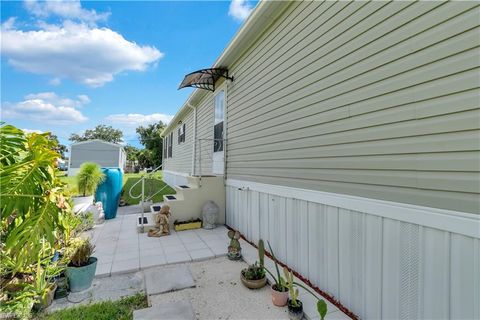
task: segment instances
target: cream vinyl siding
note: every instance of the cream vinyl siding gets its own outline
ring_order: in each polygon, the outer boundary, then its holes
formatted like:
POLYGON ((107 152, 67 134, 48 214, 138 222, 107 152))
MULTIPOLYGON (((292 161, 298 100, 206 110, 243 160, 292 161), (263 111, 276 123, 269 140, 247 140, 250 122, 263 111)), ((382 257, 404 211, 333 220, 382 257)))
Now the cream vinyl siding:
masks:
POLYGON ((191 174, 192 168, 192 156, 194 123, 193 122, 194 116, 193 111, 190 111, 181 121, 186 124, 185 142, 178 144, 178 129, 180 125, 175 126, 173 130, 172 129, 173 134, 172 157, 167 159, 164 154, 164 170, 191 174))
MULTIPOLYGON (((228 82, 227 115, 227 178, 317 190, 474 213, 479 213, 480 174, 479 43, 479 2, 293 2, 288 8, 230 69, 235 81, 228 82)), ((198 136, 213 136, 213 96, 209 94, 199 109, 198 136)))
POLYGON ((209 92, 197 105, 197 141, 195 163, 195 175, 212 175, 213 157, 213 140, 214 118, 214 105, 213 94, 209 92))

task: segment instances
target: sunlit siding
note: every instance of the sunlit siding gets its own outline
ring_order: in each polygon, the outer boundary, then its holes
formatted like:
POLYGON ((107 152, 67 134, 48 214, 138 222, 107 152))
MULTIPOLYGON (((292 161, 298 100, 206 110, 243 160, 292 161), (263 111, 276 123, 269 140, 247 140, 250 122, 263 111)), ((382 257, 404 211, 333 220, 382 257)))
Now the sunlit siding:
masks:
POLYGON ((195 168, 195 175, 212 175, 213 139, 214 111, 213 94, 209 93, 198 103, 197 110, 197 140, 195 168))
MULTIPOLYGON (((289 186, 475 213, 479 212, 480 172, 479 48, 479 2, 293 2, 280 18, 251 46, 244 56, 229 68, 236 79, 228 84, 227 119, 227 178, 289 186)), ((199 135, 211 137, 213 118, 212 94, 199 108, 199 135)))
POLYGON ((195 116, 191 110, 181 121, 186 124, 185 133, 185 142, 178 144, 178 129, 181 124, 177 124, 172 130, 173 134, 172 157, 170 158, 166 158, 164 154, 164 169, 171 171, 191 174, 192 168, 192 157, 194 138, 194 124, 193 120, 195 116))

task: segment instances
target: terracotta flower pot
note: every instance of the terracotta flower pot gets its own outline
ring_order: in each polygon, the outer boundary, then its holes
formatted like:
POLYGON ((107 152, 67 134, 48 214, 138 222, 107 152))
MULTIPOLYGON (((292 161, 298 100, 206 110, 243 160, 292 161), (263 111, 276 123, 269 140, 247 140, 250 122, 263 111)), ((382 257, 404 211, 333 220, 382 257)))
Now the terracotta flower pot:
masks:
POLYGON ((276 286, 274 283, 271 288, 272 301, 275 306, 282 307, 286 305, 289 297, 288 290, 282 291, 280 291, 276 290, 276 286))
POLYGON ((288 315, 290 320, 299 320, 303 319, 304 312, 303 311, 303 305, 301 301, 297 299, 297 306, 295 306, 292 304, 292 300, 289 299, 288 302, 288 315))
POLYGON ((244 286, 250 289, 256 289, 263 288, 266 284, 267 279, 265 275, 262 279, 254 280, 249 280, 245 278, 244 273, 244 271, 247 269, 243 269, 241 272, 241 281, 244 286))

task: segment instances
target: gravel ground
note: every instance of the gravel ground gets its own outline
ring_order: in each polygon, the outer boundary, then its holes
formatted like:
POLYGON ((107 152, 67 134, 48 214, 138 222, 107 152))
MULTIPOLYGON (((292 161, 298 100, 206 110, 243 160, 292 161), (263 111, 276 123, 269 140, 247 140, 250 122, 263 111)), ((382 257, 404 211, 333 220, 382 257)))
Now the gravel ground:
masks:
POLYGON ((164 302, 168 302, 184 300, 190 300, 196 313, 197 319, 288 319, 287 309, 273 306, 271 299, 269 286, 256 290, 250 290, 243 286, 239 278, 241 269, 247 267, 246 263, 242 261, 231 261, 224 257, 198 262, 188 263, 197 287, 177 291, 150 296, 150 300, 153 306, 164 302))

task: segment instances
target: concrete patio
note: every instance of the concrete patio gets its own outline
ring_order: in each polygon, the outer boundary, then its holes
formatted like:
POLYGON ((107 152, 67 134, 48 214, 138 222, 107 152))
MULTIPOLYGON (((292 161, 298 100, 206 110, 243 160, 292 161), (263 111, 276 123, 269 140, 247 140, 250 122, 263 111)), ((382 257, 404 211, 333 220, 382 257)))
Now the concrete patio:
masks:
POLYGON ((88 233, 96 247, 94 256, 98 258, 96 277, 103 277, 112 275, 132 272, 143 269, 170 264, 203 260, 225 255, 229 242, 226 226, 220 226, 211 230, 200 229, 177 232, 171 230, 171 235, 158 238, 148 237, 146 233, 138 233, 136 227, 136 216, 140 210, 139 206, 119 207, 116 219, 106 220, 104 224, 97 225, 88 233))

